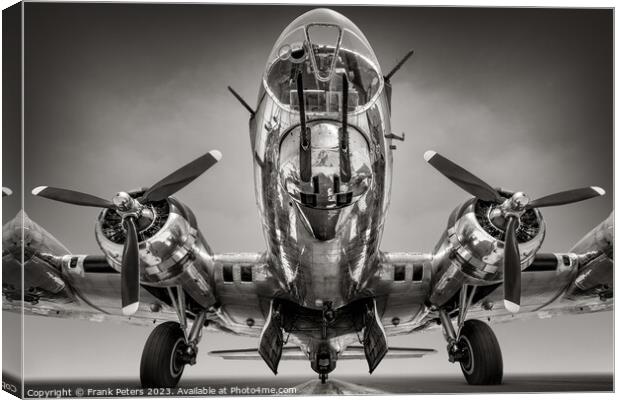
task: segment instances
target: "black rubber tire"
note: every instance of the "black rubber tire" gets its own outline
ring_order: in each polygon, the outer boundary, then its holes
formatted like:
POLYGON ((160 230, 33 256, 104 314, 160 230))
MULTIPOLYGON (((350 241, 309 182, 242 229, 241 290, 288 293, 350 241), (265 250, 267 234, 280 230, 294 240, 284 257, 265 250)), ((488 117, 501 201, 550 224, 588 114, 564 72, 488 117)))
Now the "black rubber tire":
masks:
POLYGON ((326 384, 326 382, 328 378, 328 374, 322 373, 319 375, 320 381, 321 379, 321 384, 326 384))
POLYGON ((179 323, 172 321, 168 321, 157 326, 150 335, 145 344, 141 359, 140 374, 141 383, 143 388, 169 388, 176 387, 180 379, 184 369, 185 364, 180 361, 176 353, 184 350, 186 343, 183 331, 179 323))
POLYGON ((464 324, 459 337, 459 346, 466 352, 466 358, 460 361, 462 371, 468 383, 472 385, 497 385, 502 383, 503 373, 503 363, 501 351, 499 344, 495 335, 491 328, 484 322, 477 320, 467 320, 464 324))

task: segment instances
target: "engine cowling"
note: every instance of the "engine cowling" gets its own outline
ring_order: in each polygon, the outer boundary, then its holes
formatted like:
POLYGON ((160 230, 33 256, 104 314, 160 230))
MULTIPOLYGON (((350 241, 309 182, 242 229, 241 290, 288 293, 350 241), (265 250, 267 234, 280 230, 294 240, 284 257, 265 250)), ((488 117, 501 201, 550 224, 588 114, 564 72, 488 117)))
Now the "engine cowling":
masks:
MULTIPOLYGON (((213 273, 214 267, 211 250, 198 229, 195 217, 190 209, 171 196, 166 200, 151 202, 145 205, 148 218, 138 219, 137 229, 138 233, 140 262, 140 280, 143 285, 162 287, 182 286, 187 293, 203 307, 209 307, 215 303, 213 273)), ((95 237, 110 266, 120 272, 122 268, 122 256, 126 233, 120 214, 112 209, 102 209, 95 228, 95 237)), ((130 193, 136 197, 142 193, 130 193)))
MULTIPOLYGON (((430 300, 432 304, 441 305, 450 300, 463 284, 488 285, 503 281, 504 239, 504 231, 501 225, 497 223, 497 217, 493 215, 494 204, 478 199, 471 199, 455 209, 449 217, 447 227, 434 250, 433 267, 433 287, 430 300)), ((545 226, 541 213, 536 209, 530 209, 521 215, 516 233, 521 262, 521 270, 527 268, 533 261, 544 240, 545 226)), ((509 198, 511 193, 499 192, 509 198)))

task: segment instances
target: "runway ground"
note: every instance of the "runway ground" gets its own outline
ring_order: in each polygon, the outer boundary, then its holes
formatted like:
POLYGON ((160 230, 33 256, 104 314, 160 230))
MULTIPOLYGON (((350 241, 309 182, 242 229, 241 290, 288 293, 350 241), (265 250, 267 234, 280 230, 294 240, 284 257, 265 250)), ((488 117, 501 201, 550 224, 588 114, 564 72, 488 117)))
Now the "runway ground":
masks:
MULTIPOLYGON (((390 377, 370 376, 351 376, 333 375, 324 386, 317 378, 308 379, 308 376, 298 377, 274 378, 269 380, 254 378, 245 379, 235 378, 224 379, 182 380, 178 389, 149 392, 141 389, 138 381, 53 382, 31 382, 26 385, 26 397, 46 397, 41 394, 47 391, 66 389, 62 397, 138 397, 144 395, 175 396, 260 395, 293 395, 326 394, 341 395, 366 394, 372 395, 389 394, 418 394, 483 393, 495 392, 510 393, 561 392, 613 392, 613 375, 591 375, 505 375, 503 384, 491 386, 471 386, 466 384, 463 377, 455 375, 441 376, 394 376, 390 377)), ((47 397, 59 397, 49 392, 47 397)))
POLYGON ((388 393, 403 394, 408 393, 424 393, 428 394, 437 393, 478 393, 499 392, 508 393, 513 392, 517 393, 540 392, 613 392, 613 375, 511 375, 505 376, 502 385, 480 386, 468 385, 462 376, 453 375, 434 377, 430 376, 418 377, 413 376, 399 377, 345 377, 348 383, 363 385, 370 388, 388 393))

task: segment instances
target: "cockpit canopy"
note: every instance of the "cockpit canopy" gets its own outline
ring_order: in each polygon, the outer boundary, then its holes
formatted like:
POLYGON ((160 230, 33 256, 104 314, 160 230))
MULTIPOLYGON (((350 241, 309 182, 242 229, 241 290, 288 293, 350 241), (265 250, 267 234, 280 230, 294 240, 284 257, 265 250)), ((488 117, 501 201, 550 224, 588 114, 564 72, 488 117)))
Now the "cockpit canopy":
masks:
POLYGON ((365 110, 375 101, 383 87, 383 79, 378 62, 370 45, 362 33, 349 19, 334 11, 326 9, 317 9, 306 13, 297 18, 285 29, 276 42, 268 60, 263 82, 266 90, 281 107, 293 111, 298 111, 297 78, 300 73, 303 82, 307 113, 341 113, 342 80, 345 75, 349 81, 348 112, 353 113, 365 110))

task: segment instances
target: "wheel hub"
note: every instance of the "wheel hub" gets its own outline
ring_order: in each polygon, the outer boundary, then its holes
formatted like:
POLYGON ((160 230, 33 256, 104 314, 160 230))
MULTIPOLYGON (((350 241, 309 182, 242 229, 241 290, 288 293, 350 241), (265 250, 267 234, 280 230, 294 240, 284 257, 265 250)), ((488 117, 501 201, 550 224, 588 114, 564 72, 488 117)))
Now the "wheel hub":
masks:
POLYGON ((468 372, 472 371, 473 367, 473 362, 472 353, 469 341, 465 338, 461 338, 459 341, 459 344, 456 358, 454 359, 460 363, 464 371, 468 372))
POLYGON ((178 376, 182 373, 185 366, 189 362, 186 362, 186 346, 184 338, 179 338, 175 344, 175 346, 171 356, 170 365, 170 371, 173 376, 178 376))

